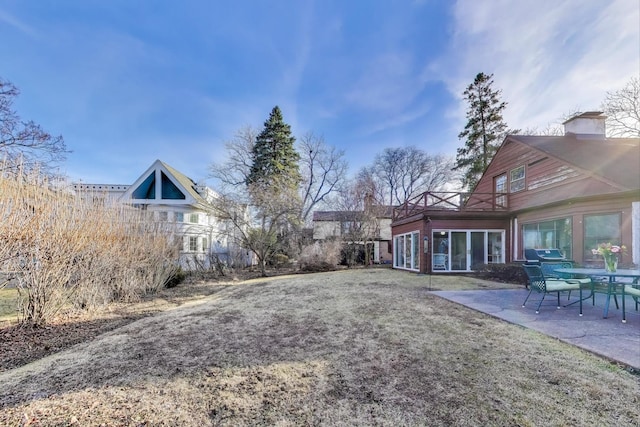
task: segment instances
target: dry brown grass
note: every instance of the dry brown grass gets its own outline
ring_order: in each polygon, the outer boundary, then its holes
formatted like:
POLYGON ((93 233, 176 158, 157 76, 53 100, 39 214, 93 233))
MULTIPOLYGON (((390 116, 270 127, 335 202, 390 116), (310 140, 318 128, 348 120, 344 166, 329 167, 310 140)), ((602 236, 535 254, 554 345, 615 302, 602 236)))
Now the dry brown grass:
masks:
POLYGON ((442 276, 429 277, 383 269, 372 269, 253 280, 234 284, 208 296, 139 320, 34 363, 0 373, 0 425, 80 425, 84 426, 199 425, 422 425, 439 426, 462 425, 534 426, 541 425, 596 425, 637 426, 640 422, 640 378, 594 355, 538 333, 490 317, 439 298, 427 292, 431 289, 504 286, 467 278, 442 276))

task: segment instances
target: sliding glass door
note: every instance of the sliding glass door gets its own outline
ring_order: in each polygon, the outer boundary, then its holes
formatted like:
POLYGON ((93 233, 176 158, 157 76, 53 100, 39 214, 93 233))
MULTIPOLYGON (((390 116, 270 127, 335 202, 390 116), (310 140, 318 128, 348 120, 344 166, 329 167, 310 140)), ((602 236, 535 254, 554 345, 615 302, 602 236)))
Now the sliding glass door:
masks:
POLYGON ((432 270, 457 272, 462 271, 472 271, 474 264, 504 263, 504 248, 502 243, 504 239, 504 230, 435 230, 432 235, 432 270))

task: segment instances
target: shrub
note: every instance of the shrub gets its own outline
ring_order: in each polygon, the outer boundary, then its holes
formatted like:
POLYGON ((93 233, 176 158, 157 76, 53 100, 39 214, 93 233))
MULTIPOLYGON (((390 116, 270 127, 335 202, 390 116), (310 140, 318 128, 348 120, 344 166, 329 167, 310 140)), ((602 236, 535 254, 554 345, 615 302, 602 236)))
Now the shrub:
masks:
POLYGON ((308 273, 323 272, 332 271, 336 270, 336 265, 325 262, 319 262, 317 263, 305 264, 301 266, 300 270, 308 273))
POLYGON ((180 240, 175 238, 172 225, 155 223, 141 210, 108 203, 99 196, 83 198, 52 186, 37 173, 28 175, 19 173, 15 175, 0 175, 0 270, 16 273, 20 317, 23 322, 38 325, 44 325, 70 304, 79 308, 87 308, 117 300, 134 300, 146 293, 158 290, 176 270, 180 240))
POLYGON ((330 240, 326 241, 318 241, 310 245, 304 246, 301 252, 299 262, 301 271, 311 272, 328 271, 335 270, 340 260, 341 250, 342 245, 340 241, 334 240, 330 240))
POLYGON ((178 268, 174 271, 172 275, 165 280, 164 287, 167 288, 171 288, 175 287, 181 283, 186 279, 187 275, 187 273, 181 268, 183 267, 178 266, 178 268))
POLYGON ((528 280, 521 263, 510 263, 508 264, 477 264, 472 267, 475 273, 474 276, 487 280, 500 281, 500 282, 526 285, 528 280))
POLYGON ((289 258, 286 254, 278 253, 272 256, 270 260, 271 265, 276 267, 277 268, 287 266, 285 265, 289 263, 289 258))

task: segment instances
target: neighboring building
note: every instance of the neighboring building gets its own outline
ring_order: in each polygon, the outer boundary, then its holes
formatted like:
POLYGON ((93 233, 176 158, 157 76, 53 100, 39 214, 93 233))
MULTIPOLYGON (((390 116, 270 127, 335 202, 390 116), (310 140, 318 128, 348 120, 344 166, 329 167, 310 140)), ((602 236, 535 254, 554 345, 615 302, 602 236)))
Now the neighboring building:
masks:
POLYGON ((640 138, 605 138, 604 116, 599 112, 588 112, 566 121, 564 136, 507 136, 472 193, 426 193, 405 203, 395 210, 392 227, 393 233, 394 267, 423 272, 470 272, 475 264, 508 262, 524 259, 524 248, 559 248, 567 258, 586 265, 602 264, 602 259, 590 251, 600 243, 623 244, 629 249, 620 262, 640 264, 640 138))
POLYGON ((313 216, 313 240, 339 239, 346 244, 353 244, 361 246, 363 253, 367 247, 374 263, 391 263, 391 222, 393 210, 393 206, 370 206, 364 211, 314 211, 313 216))
POLYGON ((77 193, 97 199, 104 199, 120 202, 149 212, 156 221, 170 222, 175 223, 177 235, 182 236, 183 244, 180 261, 184 268, 192 269, 198 266, 208 268, 212 260, 217 259, 225 263, 240 263, 246 265, 251 262, 251 257, 234 243, 235 229, 227 222, 218 218, 212 203, 219 195, 207 186, 198 184, 180 172, 160 160, 156 160, 132 185, 88 184, 74 184, 74 189, 77 193))

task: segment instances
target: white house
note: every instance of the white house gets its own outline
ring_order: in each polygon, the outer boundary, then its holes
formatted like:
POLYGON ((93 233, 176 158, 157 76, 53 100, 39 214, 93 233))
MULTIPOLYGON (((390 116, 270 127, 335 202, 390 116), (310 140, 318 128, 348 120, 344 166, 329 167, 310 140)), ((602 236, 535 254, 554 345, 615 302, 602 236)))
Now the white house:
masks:
POLYGON ((93 184, 74 183, 74 190, 78 193, 96 198, 101 198, 129 205, 149 212, 156 221, 167 221, 175 224, 177 234, 183 237, 183 246, 180 259, 181 264, 188 269, 193 269, 198 266, 209 267, 212 260, 217 259, 226 264, 246 265, 251 262, 251 257, 235 243, 235 230, 231 224, 217 216, 213 203, 219 195, 213 190, 205 185, 198 184, 188 177, 160 160, 156 160, 132 185, 93 184))

